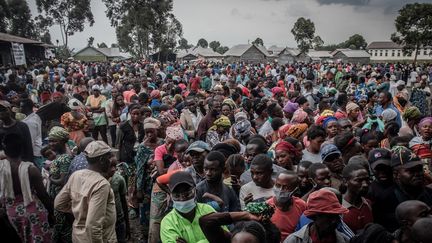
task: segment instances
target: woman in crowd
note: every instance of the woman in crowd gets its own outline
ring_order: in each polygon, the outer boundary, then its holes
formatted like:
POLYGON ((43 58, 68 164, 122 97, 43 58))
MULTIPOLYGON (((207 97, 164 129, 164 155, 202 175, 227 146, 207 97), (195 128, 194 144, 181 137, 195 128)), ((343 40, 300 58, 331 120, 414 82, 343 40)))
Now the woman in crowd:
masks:
POLYGON ((417 125, 421 119, 422 115, 420 111, 417 107, 413 106, 411 106, 405 110, 403 114, 403 118, 406 124, 402 126, 399 131, 399 135, 402 136, 417 136, 418 134, 418 130, 417 125))
POLYGON ((61 124, 69 133, 70 137, 74 142, 75 144, 79 144, 81 140, 85 135, 84 131, 87 131, 88 126, 85 106, 81 102, 76 99, 71 99, 68 104, 69 108, 71 108, 71 111, 63 114, 61 117, 61 124))
POLYGON ((223 142, 224 140, 228 139, 229 135, 229 130, 231 126, 231 124, 230 119, 226 116, 222 115, 221 117, 217 119, 213 122, 213 126, 209 128, 209 129, 206 136, 206 142, 212 147, 218 143, 223 142))
POLYGON ((144 130, 143 126, 140 122, 140 109, 139 105, 133 104, 128 107, 128 120, 120 124, 118 131, 117 140, 117 147, 119 148, 120 160, 121 162, 125 162, 128 164, 133 164, 138 145, 143 141, 144 137, 144 130))
POLYGON ((121 122, 121 121, 120 117, 126 107, 125 102, 124 104, 124 99, 123 95, 119 94, 113 97, 113 102, 112 106, 107 106, 107 116, 111 119, 114 124, 109 128, 111 136, 111 138, 113 142, 113 147, 117 146, 116 145, 117 135, 117 130, 121 122))

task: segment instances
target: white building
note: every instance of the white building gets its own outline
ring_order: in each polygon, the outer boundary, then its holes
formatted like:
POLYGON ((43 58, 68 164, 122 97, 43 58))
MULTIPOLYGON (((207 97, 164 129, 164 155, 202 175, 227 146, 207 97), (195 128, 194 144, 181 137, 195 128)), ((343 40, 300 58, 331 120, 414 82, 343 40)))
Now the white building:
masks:
MULTIPOLYGON (((369 44, 366 48, 370 55, 371 62, 393 62, 414 61, 414 53, 408 55, 404 55, 402 51, 402 46, 399 45, 391 41, 374 41, 369 44)), ((424 48, 420 48, 417 52, 417 61, 432 61, 432 47, 428 47, 424 48)))

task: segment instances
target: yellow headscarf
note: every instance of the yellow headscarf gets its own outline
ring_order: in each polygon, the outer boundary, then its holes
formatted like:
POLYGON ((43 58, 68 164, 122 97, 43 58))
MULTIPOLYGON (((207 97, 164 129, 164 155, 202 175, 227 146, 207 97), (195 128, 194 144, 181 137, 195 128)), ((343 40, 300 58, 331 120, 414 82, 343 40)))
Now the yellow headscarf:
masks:
POLYGON ((209 128, 211 129, 208 130, 215 130, 219 127, 223 127, 227 128, 231 127, 231 123, 229 118, 226 116, 222 115, 222 116, 213 122, 213 126, 209 128))

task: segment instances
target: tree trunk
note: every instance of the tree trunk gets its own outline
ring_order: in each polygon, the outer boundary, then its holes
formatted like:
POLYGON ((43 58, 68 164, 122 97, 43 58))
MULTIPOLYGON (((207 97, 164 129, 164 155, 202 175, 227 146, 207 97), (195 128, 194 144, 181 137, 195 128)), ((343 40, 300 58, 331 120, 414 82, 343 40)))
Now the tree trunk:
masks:
POLYGON ((419 45, 416 45, 415 52, 414 60, 413 61, 414 66, 415 65, 417 60, 417 55, 419 47, 419 45))

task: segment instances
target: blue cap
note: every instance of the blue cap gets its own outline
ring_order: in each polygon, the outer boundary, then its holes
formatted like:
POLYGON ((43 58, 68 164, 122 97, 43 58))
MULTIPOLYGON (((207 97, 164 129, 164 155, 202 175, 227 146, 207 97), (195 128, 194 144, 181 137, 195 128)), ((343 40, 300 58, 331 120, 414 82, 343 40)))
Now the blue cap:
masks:
POLYGON ((205 151, 209 152, 211 150, 210 145, 202 141, 195 141, 194 143, 190 144, 188 148, 185 153, 187 154, 188 153, 191 151, 195 151, 200 153, 205 151))
POLYGON ((333 144, 326 144, 322 146, 320 150, 320 154, 322 161, 326 161, 325 160, 328 156, 333 154, 337 154, 341 155, 341 153, 339 149, 333 144))

